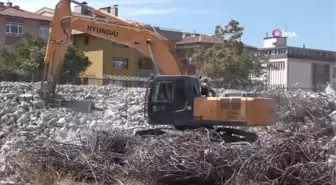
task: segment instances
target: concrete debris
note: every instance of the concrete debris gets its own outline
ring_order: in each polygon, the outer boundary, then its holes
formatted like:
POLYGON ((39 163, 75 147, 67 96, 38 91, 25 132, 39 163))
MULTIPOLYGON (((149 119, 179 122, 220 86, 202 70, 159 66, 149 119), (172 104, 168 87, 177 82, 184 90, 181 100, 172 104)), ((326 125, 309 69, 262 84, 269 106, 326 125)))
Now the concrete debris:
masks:
MULTIPOLYGON (((90 113, 74 111, 72 108, 42 108, 43 104, 36 92, 39 87, 38 83, 28 83, 0 82, 0 170, 6 171, 6 157, 13 154, 17 150, 27 141, 56 140, 60 142, 69 142, 75 139, 79 134, 84 133, 89 130, 109 130, 113 129, 130 130, 141 128, 154 128, 153 126, 149 126, 143 116, 145 89, 141 88, 125 88, 111 85, 103 86, 85 86, 63 85, 58 87, 58 94, 67 99, 82 101, 90 99, 98 107, 103 111, 95 111, 90 113)), ((336 97, 332 88, 328 86, 325 93, 316 93, 301 91, 299 90, 286 92, 278 90, 273 90, 262 93, 262 96, 274 98, 277 103, 277 122, 275 126, 264 128, 249 128, 248 130, 257 132, 265 141, 269 136, 270 132, 278 131, 286 133, 291 133, 295 132, 315 134, 319 138, 323 138, 323 144, 327 151, 326 158, 329 163, 335 165, 336 161, 336 97)), ((220 96, 225 90, 218 90, 220 96)))

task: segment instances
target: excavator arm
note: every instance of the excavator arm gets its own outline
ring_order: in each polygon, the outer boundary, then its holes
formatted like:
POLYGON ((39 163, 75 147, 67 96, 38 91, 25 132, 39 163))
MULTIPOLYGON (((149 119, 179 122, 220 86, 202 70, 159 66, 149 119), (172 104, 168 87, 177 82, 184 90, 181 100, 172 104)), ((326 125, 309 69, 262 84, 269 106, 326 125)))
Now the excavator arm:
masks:
POLYGON ((42 82, 40 93, 41 91, 47 100, 51 94, 55 94, 56 86, 60 78, 60 75, 67 47, 71 40, 70 38, 73 30, 77 30, 95 36, 109 40, 119 42, 134 48, 145 54, 153 60, 155 66, 159 73, 166 75, 179 75, 184 73, 181 65, 175 53, 175 49, 170 41, 157 33, 149 30, 138 24, 116 17, 117 16, 105 15, 108 14, 94 8, 94 12, 102 16, 108 17, 107 19, 87 17, 89 16, 72 15, 70 3, 74 1, 77 5, 77 1, 65 0, 60 0, 56 6, 50 27, 48 44, 46 49, 45 62, 45 72, 44 79, 47 78, 47 83, 42 82))

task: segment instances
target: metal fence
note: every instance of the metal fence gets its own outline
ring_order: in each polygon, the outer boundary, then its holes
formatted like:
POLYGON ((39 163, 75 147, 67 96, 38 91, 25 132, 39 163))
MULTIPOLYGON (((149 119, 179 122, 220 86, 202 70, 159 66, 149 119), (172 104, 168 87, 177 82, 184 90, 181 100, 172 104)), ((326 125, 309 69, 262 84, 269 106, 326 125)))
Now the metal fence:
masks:
MULTIPOLYGON (((129 76, 123 76, 105 75, 101 77, 89 76, 67 77, 63 78, 60 84, 88 85, 106 85, 110 84, 125 87, 146 87, 146 83, 150 79, 145 77, 129 76)), ((288 86, 281 84, 278 85, 276 84, 269 85, 266 83, 258 81, 252 82, 242 82, 240 81, 236 83, 232 84, 227 84, 224 79, 210 79, 209 77, 209 82, 213 88, 235 89, 242 90, 258 90, 256 91, 263 90, 273 89, 290 90, 297 90, 299 89, 307 91, 322 91, 326 88, 327 84, 320 84, 313 86, 302 86, 298 85, 292 86, 288 86)), ((5 81, 28 82, 36 82, 40 81, 42 74, 26 74, 22 72, 20 73, 16 73, 16 75, 8 75, 4 74, 0 76, 0 81, 5 81)))
MULTIPOLYGON (((209 82, 213 88, 219 89, 220 88, 228 89, 249 90, 253 91, 254 90, 260 91, 261 90, 275 89, 286 90, 286 91, 291 90, 298 90, 298 89, 306 91, 324 91, 327 85, 327 84, 309 85, 304 86, 296 85, 290 86, 282 84, 268 84, 264 82, 259 81, 249 82, 238 82, 229 84, 228 85, 224 79, 210 79, 209 77, 209 82)), ((150 78, 131 76, 120 76, 106 75, 101 78, 93 77, 89 77, 89 76, 81 78, 81 85, 106 85, 110 84, 125 87, 146 87, 146 82, 148 82, 150 78)))

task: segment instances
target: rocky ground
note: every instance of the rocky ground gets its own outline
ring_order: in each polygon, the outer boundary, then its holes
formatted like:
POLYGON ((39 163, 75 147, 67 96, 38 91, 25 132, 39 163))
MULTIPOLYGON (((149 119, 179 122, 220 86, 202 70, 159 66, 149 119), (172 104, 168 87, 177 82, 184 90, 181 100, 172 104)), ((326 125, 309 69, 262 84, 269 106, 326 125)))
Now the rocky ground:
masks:
MULTIPOLYGON (((66 98, 76 100, 78 104, 69 108, 41 108, 43 103, 35 92, 39 84, 0 82, 0 168, 0 178, 15 177, 15 183, 21 182, 36 181, 36 177, 32 178, 32 168, 47 171, 54 177, 63 175, 79 181, 88 180, 98 184, 125 183, 124 179, 137 179, 136 183, 155 184, 237 184, 251 180, 259 182, 270 182, 278 184, 335 184, 336 126, 336 97, 330 93, 310 93, 301 91, 287 92, 272 90, 263 93, 262 96, 271 97, 277 101, 277 124, 273 127, 249 129, 258 133, 260 137, 258 141, 252 144, 245 143, 229 144, 222 142, 213 142, 213 132, 205 130, 198 130, 182 134, 172 133, 156 137, 144 138, 132 135, 132 129, 149 127, 143 117, 143 109, 145 90, 141 88, 124 88, 116 86, 79 86, 65 85, 58 87, 59 94, 66 98), (102 110, 86 113, 86 106, 80 100, 92 101, 102 110)), ((218 89, 218 95, 223 94, 224 90, 218 89)))

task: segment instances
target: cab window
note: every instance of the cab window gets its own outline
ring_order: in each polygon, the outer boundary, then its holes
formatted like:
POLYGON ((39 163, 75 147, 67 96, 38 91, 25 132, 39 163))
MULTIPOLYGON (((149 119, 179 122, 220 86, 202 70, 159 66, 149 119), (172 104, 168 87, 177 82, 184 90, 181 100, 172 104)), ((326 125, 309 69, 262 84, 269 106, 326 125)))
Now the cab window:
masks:
POLYGON ((153 87, 152 102, 172 102, 173 100, 173 94, 174 96, 173 89, 173 83, 171 82, 156 82, 153 87))
POLYGON ((185 106, 186 100, 187 102, 185 87, 185 80, 181 79, 177 79, 179 80, 176 80, 175 92, 175 96, 174 99, 175 97, 174 108, 176 110, 180 110, 184 108, 185 106))

